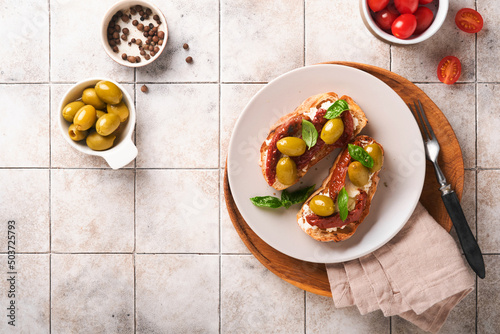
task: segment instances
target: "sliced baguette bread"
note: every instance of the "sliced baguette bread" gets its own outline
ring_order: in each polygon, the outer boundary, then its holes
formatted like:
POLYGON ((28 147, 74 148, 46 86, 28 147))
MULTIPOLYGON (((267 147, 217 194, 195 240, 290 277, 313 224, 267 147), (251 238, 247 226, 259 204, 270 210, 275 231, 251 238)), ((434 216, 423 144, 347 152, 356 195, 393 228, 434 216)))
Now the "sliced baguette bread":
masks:
MULTIPOLYGON (((379 180, 379 174, 380 170, 370 173, 369 182, 363 187, 357 187, 350 182, 347 170, 349 163, 353 161, 346 147, 337 157, 327 177, 323 182, 320 188, 311 195, 306 201, 297 215, 298 224, 302 230, 316 240, 324 242, 333 241, 338 242, 350 238, 369 213, 371 202, 376 191, 379 180), (347 219, 343 223, 340 219, 338 209, 330 217, 321 217, 314 214, 309 206, 311 199, 317 195, 325 195, 331 197, 336 204, 338 192, 344 185, 349 196, 349 202, 353 203, 349 212, 347 219), (361 196, 363 196, 363 200, 360 200, 361 196), (315 224, 309 224, 314 221, 315 224)), ((383 147, 372 138, 364 135, 359 135, 350 143, 363 147, 373 143, 378 144, 382 152, 382 165, 383 163, 383 147)))
POLYGON ((297 177, 294 183, 285 185, 277 180, 276 175, 276 166, 279 159, 284 156, 276 147, 277 141, 283 137, 290 136, 301 138, 302 122, 303 119, 313 122, 319 134, 323 126, 328 120, 323 117, 329 106, 339 99, 338 95, 333 92, 328 92, 309 97, 291 113, 280 118, 277 123, 272 126, 266 139, 262 145, 260 151, 261 155, 259 164, 261 167, 264 178, 269 185, 278 190, 282 190, 287 188, 298 182, 308 171, 313 166, 320 161, 335 149, 344 146, 358 134, 366 125, 368 121, 364 113, 351 97, 343 95, 340 99, 345 100, 349 106, 349 110, 344 112, 341 116, 344 122, 344 134, 334 143, 329 145, 324 143, 319 136, 316 145, 304 153, 303 157, 293 158, 297 162, 297 177))

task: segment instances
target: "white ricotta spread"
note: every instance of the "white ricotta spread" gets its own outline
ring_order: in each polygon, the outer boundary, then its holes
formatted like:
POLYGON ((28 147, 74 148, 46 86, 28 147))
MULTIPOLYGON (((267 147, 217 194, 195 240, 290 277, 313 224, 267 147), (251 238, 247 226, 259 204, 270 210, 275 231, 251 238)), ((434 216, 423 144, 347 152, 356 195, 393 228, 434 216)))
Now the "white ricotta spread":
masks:
POLYGON ((321 108, 325 110, 329 110, 328 109, 332 104, 333 106, 333 102, 329 101, 326 101, 322 103, 321 108))
POLYGON ((360 192, 358 188, 351 182, 348 176, 346 178, 345 184, 345 188, 349 197, 351 198, 355 198, 360 192))
POLYGON ((356 129, 358 127, 359 123, 358 119, 354 117, 353 116, 353 121, 354 129, 356 129))
POLYGON ((315 116, 318 110, 317 108, 313 107, 311 108, 310 109, 308 113, 305 113, 311 120, 314 119, 315 116))
POLYGON ((319 227, 315 226, 312 226, 308 223, 304 217, 313 213, 310 209, 309 205, 307 204, 305 204, 303 209, 303 213, 301 217, 298 219, 298 223, 300 227, 304 230, 312 229, 316 229, 319 227))
POLYGON ((334 103, 328 100, 321 104, 320 108, 312 107, 308 110, 310 111, 308 112, 303 113, 310 118, 312 120, 314 119, 319 109, 323 109, 327 110, 327 109, 334 103))

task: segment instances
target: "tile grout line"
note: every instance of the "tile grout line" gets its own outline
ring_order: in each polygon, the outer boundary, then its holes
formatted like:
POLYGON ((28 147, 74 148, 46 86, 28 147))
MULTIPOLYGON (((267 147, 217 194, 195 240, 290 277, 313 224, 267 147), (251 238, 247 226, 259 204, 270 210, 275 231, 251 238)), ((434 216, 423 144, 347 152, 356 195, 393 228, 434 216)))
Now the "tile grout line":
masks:
POLYGON ((218 101, 218 136, 219 140, 218 151, 218 158, 217 162, 218 170, 218 183, 219 211, 219 252, 218 256, 219 264, 219 291, 218 314, 218 320, 219 324, 218 328, 219 334, 222 333, 222 319, 221 315, 222 311, 222 295, 221 291, 222 281, 222 229, 221 218, 222 214, 221 203, 222 199, 221 192, 221 174, 222 170, 221 165, 221 147, 222 143, 221 136, 221 121, 222 123, 221 114, 221 0, 218 0, 218 33, 218 45, 219 49, 218 62, 218 94, 219 92, 218 101))
MULTIPOLYGON (((138 332, 137 331, 137 309, 136 304, 137 294, 136 271, 136 209, 137 187, 137 163, 134 158, 134 166, 133 170, 134 174, 134 217, 133 222, 134 220, 134 235, 133 258, 133 271, 134 275, 133 284, 133 303, 134 325, 134 333, 138 332)), ((137 68, 134 68, 134 107, 137 111, 137 68)), ((134 131, 134 144, 136 144, 136 131, 134 131)), ((136 125, 137 123, 137 116, 136 118, 136 125)))
POLYGON ((303 291, 304 295, 304 328, 304 334, 308 333, 307 332, 307 291, 305 290, 303 291))
MULTIPOLYGON (((478 65, 477 67, 478 61, 478 55, 477 38, 477 34, 478 33, 474 34, 475 56, 475 166, 477 169, 478 165, 478 153, 477 149, 478 145, 478 136, 477 138, 478 130, 477 132, 478 126, 478 65)), ((477 10, 477 1, 475 1, 475 7, 477 10)), ((477 237, 477 223, 476 224, 476 239, 477 237)), ((476 220, 477 222, 477 217, 476 216, 476 220)), ((476 187, 477 189, 477 185, 476 183, 476 187)))
POLYGON ((48 197, 49 205, 49 334, 52 332, 52 246, 52 237, 51 233, 52 227, 52 171, 52 159, 51 155, 52 151, 51 140, 52 139, 51 132, 51 128, 52 124, 51 120, 52 110, 52 89, 51 80, 52 82, 51 73, 51 11, 50 0, 47 0, 48 8, 48 17, 49 33, 48 37, 49 63, 49 71, 48 75, 49 81, 49 124, 49 167, 48 171, 49 175, 49 199, 48 197))
MULTIPOLYGON (((16 254, 25 255, 83 255, 133 255, 133 252, 51 252, 16 252, 16 254)), ((134 254, 139 255, 189 255, 212 256, 219 256, 220 253, 200 253, 194 252, 190 253, 186 252, 140 252, 134 254)), ((223 251, 220 255, 225 256, 252 256, 252 253, 238 253, 230 252, 224 253, 223 251)), ((500 253, 492 252, 482 252, 482 256, 500 256, 500 253)), ((0 252, 0 255, 7 255, 7 252, 0 252)))
MULTIPOLYGON (((145 82, 138 81, 137 84, 164 85, 202 85, 206 84, 235 85, 252 85, 267 84, 269 81, 250 81, 246 82, 240 81, 223 81, 219 82, 215 81, 199 82, 149 82, 143 81, 145 82)), ((0 82, 0 86, 17 85, 66 85, 70 84, 72 85, 78 83, 75 81, 56 81, 50 82, 46 81, 34 82, 25 82, 20 81, 16 82, 0 82)), ((476 83, 481 84, 489 84, 500 85, 500 81, 478 81, 457 81, 454 85, 467 84, 472 84, 476 83)), ((417 84, 441 84, 441 81, 412 81, 412 83, 417 84)), ((120 81, 117 83, 124 84, 133 84, 136 82, 128 82, 120 81)))
POLYGON ((303 66, 307 65, 306 64, 306 0, 303 0, 303 66))
MULTIPOLYGON (((105 254, 114 255, 134 255, 134 252, 78 252, 48 252, 16 252, 16 254, 27 255, 48 255, 52 254, 59 255, 107 255, 105 254)), ((220 254, 218 253, 208 253, 186 252, 136 252, 135 255, 192 255, 211 256, 215 256, 220 254)), ((225 253, 223 252, 219 255, 228 256, 248 256, 253 254, 251 253, 237 253, 229 252, 225 253)), ((483 253, 483 255, 500 255, 500 253, 483 253)), ((7 252, 0 252, 0 255, 7 255, 7 252)))
MULTIPOLYGON (((475 168, 476 166, 475 173, 475 224, 476 240, 479 244, 478 227, 478 218, 477 214, 478 210, 478 149, 477 151, 478 143, 478 104, 478 53, 477 38, 477 34, 478 33, 474 34, 475 56, 475 168)), ((478 277, 476 274, 475 279, 475 333, 477 334, 478 330, 478 277)), ((477 0, 474 0, 474 7, 477 11, 477 0)))
POLYGON ((390 44, 389 47, 390 47, 389 50, 389 71, 393 72, 392 71, 392 44, 390 44))
MULTIPOLYGON (((0 167, 0 170, 55 170, 53 169, 60 170, 95 170, 112 171, 113 169, 109 167, 0 167)), ((192 171, 190 170, 199 171, 215 171, 220 169, 222 167, 195 167, 191 168, 187 167, 126 167, 121 169, 126 171, 141 170, 173 170, 192 171)))
MULTIPOLYGON (((478 196, 477 198, 478 190, 478 172, 476 169, 475 174, 475 214, 476 218, 475 220, 476 224, 475 229, 476 227, 476 239, 479 244, 478 231, 478 221, 477 217, 478 207, 478 196)), ((475 279, 475 333, 477 334, 478 320, 478 278, 476 274, 475 279)), ((477 152, 476 150, 476 154, 477 156, 477 152)), ((477 127, 477 122, 476 125, 477 127)))
MULTIPOLYGON (((225 166, 221 166, 217 167, 210 167, 202 168, 198 167, 194 168, 178 167, 131 167, 123 168, 123 170, 128 171, 133 171, 135 170, 140 171, 144 170, 163 171, 177 170, 182 171, 215 171, 224 170, 225 166)), ((89 167, 85 168, 77 167, 0 167, 0 170, 96 170, 111 171, 112 169, 108 167, 89 167)), ((500 171, 500 167, 467 167, 463 170, 472 171, 500 171)))
MULTIPOLYGON (((303 66, 307 65, 306 64, 306 0, 303 0, 303 66)), ((308 333, 307 332, 307 293, 304 289, 304 315, 303 313, 304 319, 303 321, 304 325, 304 334, 308 333)))
MULTIPOLYGON (((477 50, 477 34, 474 34, 475 40, 474 39, 475 49, 475 168, 476 166, 475 175, 475 220, 476 224, 475 229, 477 242, 479 243, 478 228, 478 218, 477 214, 478 210, 478 153, 477 149, 478 143, 477 131, 478 127, 478 70, 477 61, 478 57, 477 50)), ((475 333, 477 334, 478 330, 478 277, 476 274, 475 279, 475 333)), ((474 4, 477 11, 477 0, 474 4)))

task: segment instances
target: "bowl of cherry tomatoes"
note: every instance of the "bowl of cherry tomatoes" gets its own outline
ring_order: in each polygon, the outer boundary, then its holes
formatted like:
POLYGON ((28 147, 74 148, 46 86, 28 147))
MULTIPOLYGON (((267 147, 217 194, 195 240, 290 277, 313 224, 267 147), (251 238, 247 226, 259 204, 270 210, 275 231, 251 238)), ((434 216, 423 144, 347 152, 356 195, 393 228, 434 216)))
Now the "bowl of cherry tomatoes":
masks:
POLYGON ((360 10, 363 21, 365 25, 372 34, 383 41, 393 44, 405 45, 416 44, 426 40, 437 32, 444 22, 448 11, 449 4, 449 0, 360 0, 360 10))

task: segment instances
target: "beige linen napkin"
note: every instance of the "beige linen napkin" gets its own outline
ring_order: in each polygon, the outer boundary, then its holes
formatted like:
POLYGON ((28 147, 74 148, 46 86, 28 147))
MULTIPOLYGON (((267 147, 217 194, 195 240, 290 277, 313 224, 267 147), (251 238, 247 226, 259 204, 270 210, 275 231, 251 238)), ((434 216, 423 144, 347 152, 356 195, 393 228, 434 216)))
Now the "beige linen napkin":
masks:
POLYGON ((398 315, 428 332, 437 333, 456 304, 473 290, 474 280, 453 238, 433 219, 419 202, 414 213, 400 232, 388 243, 372 253, 361 258, 343 263, 326 265, 334 303, 337 308, 356 305, 362 315, 380 309, 385 316, 398 315))

